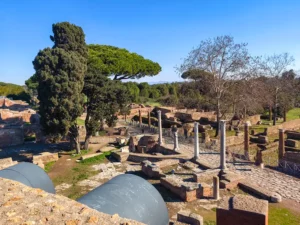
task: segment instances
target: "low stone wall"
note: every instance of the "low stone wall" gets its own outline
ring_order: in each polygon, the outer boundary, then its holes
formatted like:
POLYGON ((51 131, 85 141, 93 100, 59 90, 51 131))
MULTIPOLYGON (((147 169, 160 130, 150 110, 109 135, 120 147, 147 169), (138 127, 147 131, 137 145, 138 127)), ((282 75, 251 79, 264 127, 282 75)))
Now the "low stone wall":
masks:
POLYGON ((244 133, 241 133, 237 136, 230 136, 226 137, 226 144, 227 146, 236 145, 243 144, 244 142, 244 133))
POLYGON ((0 159, 0 170, 1 170, 14 165, 18 163, 17 161, 13 161, 11 157, 7 158, 0 159))
POLYGON ((290 152, 286 151, 284 155, 283 159, 287 161, 296 163, 300 164, 300 151, 298 152, 290 152))
POLYGON ((209 185, 205 183, 201 183, 201 184, 194 182, 186 182, 182 180, 179 178, 174 178, 170 176, 165 176, 167 177, 162 177, 160 180, 161 185, 163 186, 178 196, 184 201, 188 202, 203 198, 211 197, 212 195, 212 187, 209 185))
POLYGON ((20 126, 21 127, 11 128, 1 128, 0 131, 0 147, 4 147, 16 145, 19 145, 24 143, 24 132, 22 127, 20 126))
POLYGON ((50 162, 57 161, 59 157, 58 158, 58 153, 52 153, 46 152, 39 155, 34 155, 32 161, 33 163, 38 165, 42 163, 45 164, 50 162))
POLYGON ((158 153, 160 153, 164 155, 176 155, 180 154, 180 153, 174 150, 169 149, 165 147, 161 146, 157 144, 157 145, 154 146, 154 151, 158 153))
POLYGON ((156 165, 147 160, 146 160, 142 162, 142 172, 149 177, 152 178, 158 179, 164 176, 164 175, 160 169, 159 166, 156 165))
POLYGON ((254 116, 250 116, 245 119, 244 118, 241 124, 243 125, 246 121, 250 121, 251 125, 255 125, 258 124, 259 121, 261 121, 261 115, 252 115, 254 116))
POLYGON ((203 225, 203 217, 188 210, 182 210, 177 213, 177 221, 180 222, 187 224, 198 225, 203 225))
POLYGON ((286 133, 287 139, 289 139, 300 140, 300 133, 298 132, 288 131, 284 132, 286 133))
POLYGON ((279 125, 273 126, 266 128, 265 127, 265 131, 266 135, 277 134, 278 134, 278 130, 280 129, 291 130, 296 130, 300 129, 300 119, 295 119, 297 120, 293 120, 285 122, 279 125))
POLYGON ((216 212, 217 214, 217 225, 232 225, 236 224, 236 225, 240 224, 247 225, 268 225, 268 201, 260 200, 250 196, 242 195, 236 195, 236 196, 229 198, 224 199, 221 203, 216 212))
POLYGON ((0 178, 0 216, 0 224, 57 224, 74 225, 85 224, 112 225, 110 224, 121 225, 127 224, 134 225, 142 225, 143 223, 119 217, 117 214, 113 215, 109 215, 90 208, 82 204, 63 196, 51 194, 39 189, 35 189, 24 185, 18 182, 6 179, 0 178))

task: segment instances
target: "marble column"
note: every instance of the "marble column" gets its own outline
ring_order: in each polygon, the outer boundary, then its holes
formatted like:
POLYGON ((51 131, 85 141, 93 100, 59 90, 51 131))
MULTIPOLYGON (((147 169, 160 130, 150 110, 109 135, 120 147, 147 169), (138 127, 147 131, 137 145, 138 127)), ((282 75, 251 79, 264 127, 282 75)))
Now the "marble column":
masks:
POLYGON ((219 200, 220 196, 219 198, 219 178, 218 176, 214 176, 213 179, 213 196, 215 200, 219 200))
POLYGON ((179 149, 178 136, 178 132, 176 132, 178 131, 174 132, 174 151, 178 151, 179 149))
POLYGON ((226 122, 225 120, 221 120, 220 123, 220 167, 222 171, 227 169, 226 166, 226 122))
POLYGON ((162 126, 161 115, 161 111, 159 111, 161 110, 157 111, 158 117, 158 124, 159 138, 159 145, 162 145, 162 126))
POLYGON ((246 123, 244 125, 244 155, 247 161, 248 159, 249 161, 249 125, 250 124, 246 123))
POLYGON ((199 126, 198 122, 195 122, 194 125, 194 158, 197 159, 199 158, 199 143, 198 128, 198 124, 199 126))

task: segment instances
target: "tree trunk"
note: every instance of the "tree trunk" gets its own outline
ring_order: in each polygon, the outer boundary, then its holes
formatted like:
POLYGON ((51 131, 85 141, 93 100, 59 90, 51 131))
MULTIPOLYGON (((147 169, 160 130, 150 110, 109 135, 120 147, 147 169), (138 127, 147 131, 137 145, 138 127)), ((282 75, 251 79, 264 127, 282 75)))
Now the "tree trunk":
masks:
POLYGON ((90 119, 90 115, 87 111, 86 119, 85 120, 86 136, 85 135, 84 149, 87 150, 89 145, 89 141, 92 135, 91 136, 91 131, 89 129, 88 123, 90 119))
POLYGON ((220 100, 218 97, 217 102, 217 125, 215 137, 218 137, 219 133, 220 126, 219 128, 220 122, 220 100))
POLYGON ((283 108, 283 118, 285 123, 287 119, 286 116, 287 112, 286 114, 286 110, 287 109, 283 108))
POLYGON ((272 121, 272 107, 273 106, 269 105, 269 121, 272 121))
POLYGON ((78 127, 77 125, 73 125, 70 129, 70 142, 71 146, 74 146, 76 151, 76 154, 80 154, 80 149, 79 134, 78 127))
POLYGON ((81 153, 80 146, 79 138, 76 138, 74 139, 75 145, 76 154, 80 154, 81 153))
POLYGON ((89 135, 87 134, 85 138, 84 149, 87 150, 89 146, 89 142, 92 136, 93 135, 89 135))

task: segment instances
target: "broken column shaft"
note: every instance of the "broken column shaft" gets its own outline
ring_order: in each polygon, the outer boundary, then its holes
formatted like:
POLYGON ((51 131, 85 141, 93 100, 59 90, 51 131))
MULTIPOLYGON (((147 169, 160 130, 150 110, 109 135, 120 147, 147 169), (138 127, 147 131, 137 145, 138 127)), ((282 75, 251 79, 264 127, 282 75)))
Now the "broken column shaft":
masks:
POLYGON ((215 200, 219 200, 219 178, 218 176, 214 176, 213 179, 213 196, 215 200))
POLYGON ((178 132, 176 132, 178 131, 174 132, 174 151, 178 151, 179 150, 178 137, 178 132))
POLYGON ((244 128, 244 155, 247 161, 248 159, 249 161, 249 124, 247 123, 245 123, 244 128))
POLYGON ((225 120, 221 120, 220 123, 220 154, 220 167, 222 171, 225 170, 226 170, 226 122, 225 120))
POLYGON ((198 122, 195 122, 194 125, 194 146, 195 144, 194 149, 194 158, 197 159, 199 158, 199 144, 198 129, 198 122))
POLYGON ((158 124, 159 138, 159 145, 162 145, 162 126, 161 115, 161 111, 159 111, 161 110, 157 111, 158 117, 158 124))

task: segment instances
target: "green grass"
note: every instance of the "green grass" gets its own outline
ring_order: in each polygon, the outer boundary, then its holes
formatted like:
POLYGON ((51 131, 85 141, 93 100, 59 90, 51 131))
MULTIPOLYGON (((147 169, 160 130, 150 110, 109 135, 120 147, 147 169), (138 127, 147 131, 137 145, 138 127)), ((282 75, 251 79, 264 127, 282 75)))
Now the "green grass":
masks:
POLYGON ((145 103, 145 105, 149 105, 153 107, 157 106, 158 107, 162 105, 158 102, 152 101, 148 101, 145 103))
POLYGON ((300 223, 300 214, 296 215, 298 214, 294 213, 287 209, 277 205, 269 204, 269 225, 299 225, 300 223))
POLYGON ((85 125, 85 121, 79 118, 77 118, 77 125, 81 125, 79 126, 85 125))
POLYGON ((300 118, 300 108, 295 108, 291 110, 287 112, 286 118, 287 116, 287 121, 298 119, 300 118))
POLYGON ((50 162, 46 163, 44 169, 47 173, 50 172, 50 171, 53 167, 55 163, 55 161, 50 162))
POLYGON ((91 151, 91 149, 87 149, 89 150, 82 150, 81 149, 80 154, 76 154, 76 150, 72 150, 70 153, 72 158, 75 158, 79 156, 85 155, 91 151))
POLYGON ((104 152, 103 154, 90 158, 86 159, 81 161, 80 163, 86 165, 92 165, 94 164, 103 162, 106 158, 108 156, 111 154, 111 151, 107 151, 109 152, 104 152))

